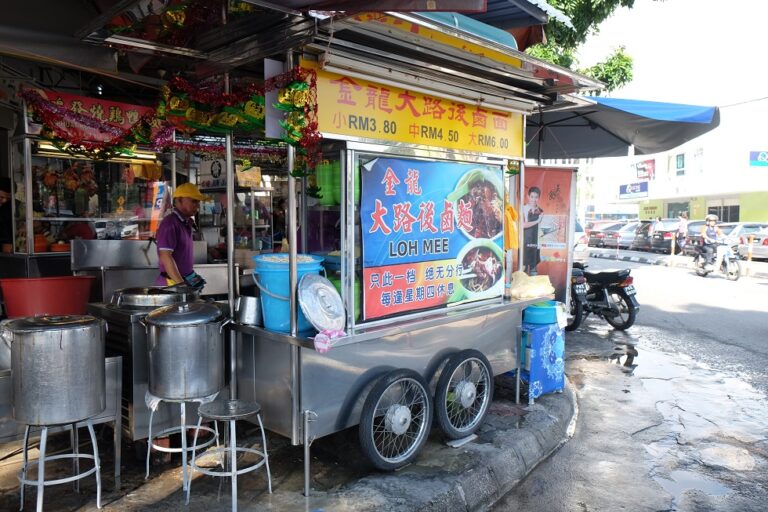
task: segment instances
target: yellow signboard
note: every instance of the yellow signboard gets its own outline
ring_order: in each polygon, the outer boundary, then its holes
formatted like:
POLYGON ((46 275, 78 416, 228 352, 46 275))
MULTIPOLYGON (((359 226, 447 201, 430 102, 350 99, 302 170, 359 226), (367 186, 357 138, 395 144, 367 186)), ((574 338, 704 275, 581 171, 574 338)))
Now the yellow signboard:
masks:
POLYGON ((302 67, 317 69, 318 126, 321 133, 471 151, 509 157, 523 157, 523 115, 496 110, 480 106, 414 92, 401 88, 382 85, 368 80, 321 71, 314 62, 302 61, 302 67))

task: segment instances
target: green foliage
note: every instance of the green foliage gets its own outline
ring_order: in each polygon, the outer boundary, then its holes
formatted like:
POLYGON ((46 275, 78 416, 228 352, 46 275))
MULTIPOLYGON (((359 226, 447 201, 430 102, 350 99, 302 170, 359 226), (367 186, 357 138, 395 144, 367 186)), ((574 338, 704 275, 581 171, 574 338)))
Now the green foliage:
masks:
MULTIPOLYGON (((566 14, 571 19, 573 29, 552 18, 545 27, 546 43, 527 48, 526 53, 542 60, 564 67, 572 69, 575 62, 574 56, 578 46, 584 43, 589 35, 599 31, 599 25, 609 17, 619 7, 633 8, 635 0, 548 0, 549 4, 566 14)), ((621 47, 599 63, 585 70, 578 71, 604 82, 608 91, 613 91, 632 80, 632 59, 621 47)))
POLYGON ((633 60, 631 56, 625 53, 623 46, 614 51, 606 60, 586 69, 580 69, 579 72, 586 75, 601 81, 606 84, 606 89, 610 92, 631 81, 633 77, 633 60))

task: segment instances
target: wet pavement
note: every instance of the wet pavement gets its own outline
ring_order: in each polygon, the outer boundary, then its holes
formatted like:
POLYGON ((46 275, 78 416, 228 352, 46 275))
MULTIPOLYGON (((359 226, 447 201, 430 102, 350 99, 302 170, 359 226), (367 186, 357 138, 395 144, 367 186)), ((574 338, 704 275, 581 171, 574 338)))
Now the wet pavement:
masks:
POLYGON ((539 466, 511 493, 497 504, 493 510, 566 511, 576 510, 691 511, 763 511, 768 497, 768 401, 765 395, 737 373, 719 370, 675 351, 675 340, 669 334, 647 326, 637 326, 626 333, 617 332, 591 318, 582 330, 567 337, 567 374, 576 391, 579 409, 575 436, 555 454, 539 466))

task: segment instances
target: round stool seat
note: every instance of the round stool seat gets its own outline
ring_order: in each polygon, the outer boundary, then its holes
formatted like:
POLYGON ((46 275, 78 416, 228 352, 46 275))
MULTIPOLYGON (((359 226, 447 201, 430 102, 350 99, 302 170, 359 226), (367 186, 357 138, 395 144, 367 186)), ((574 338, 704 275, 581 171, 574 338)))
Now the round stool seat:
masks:
POLYGON ((231 400, 217 400, 201 405, 198 410, 199 415, 206 419, 227 421, 225 420, 235 420, 244 418, 259 413, 262 407, 258 403, 235 399, 231 400))

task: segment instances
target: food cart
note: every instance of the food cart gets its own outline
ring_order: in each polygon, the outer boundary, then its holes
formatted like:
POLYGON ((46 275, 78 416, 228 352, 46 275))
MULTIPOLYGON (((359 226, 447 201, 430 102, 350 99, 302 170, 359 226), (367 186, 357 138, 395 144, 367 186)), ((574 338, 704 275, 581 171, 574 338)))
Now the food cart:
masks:
MULTIPOLYGON (((309 491, 309 447, 313 440, 359 424, 361 446, 376 467, 387 470, 399 468, 417 456, 430 431, 433 414, 447 437, 457 439, 471 436, 484 419, 493 395, 493 377, 516 367, 522 310, 542 295, 514 301, 505 292, 511 270, 521 268, 523 223, 513 220, 523 198, 524 115, 555 101, 557 94, 599 86, 592 80, 530 58, 516 50, 514 39, 506 32, 428 13, 363 13, 350 16, 312 16, 267 6, 256 9, 265 44, 253 45, 242 22, 227 33, 226 51, 192 55, 201 73, 224 69, 222 98, 239 66, 249 65, 245 77, 262 63, 265 70, 277 63, 288 80, 258 92, 300 97, 277 131, 288 135, 284 172, 288 175, 286 280, 290 291, 281 310, 265 308, 262 316, 287 315, 290 327, 284 333, 259 325, 232 326, 231 395, 261 403, 265 427, 305 447, 305 492, 309 491), (326 273, 336 282, 345 308, 343 335, 332 340, 329 352, 317 350, 315 331, 300 331, 299 264, 312 254, 322 259, 326 273), (287 86, 298 81, 306 87, 292 90, 287 86)), ((234 270, 233 218, 227 211, 228 301, 232 312, 240 278, 234 270)), ((229 107, 214 92, 177 78, 173 85, 199 104, 208 99, 211 109, 229 107)), ((233 204, 235 161, 232 132, 225 135, 227 204, 233 204)), ((267 136, 270 118, 279 119, 286 113, 272 108, 273 98, 265 103, 267 136)), ((113 36, 110 42, 130 51, 132 39, 113 36)), ((176 60, 194 52, 172 51, 176 60)), ((264 83, 275 84, 268 71, 264 71, 264 83)), ((223 42, 218 38, 202 39, 207 45, 223 42)), ((173 96, 163 106, 173 112, 173 96)), ((154 50, 161 54, 169 49, 158 45, 154 50)), ((179 94, 175 106, 186 100, 179 94)))

